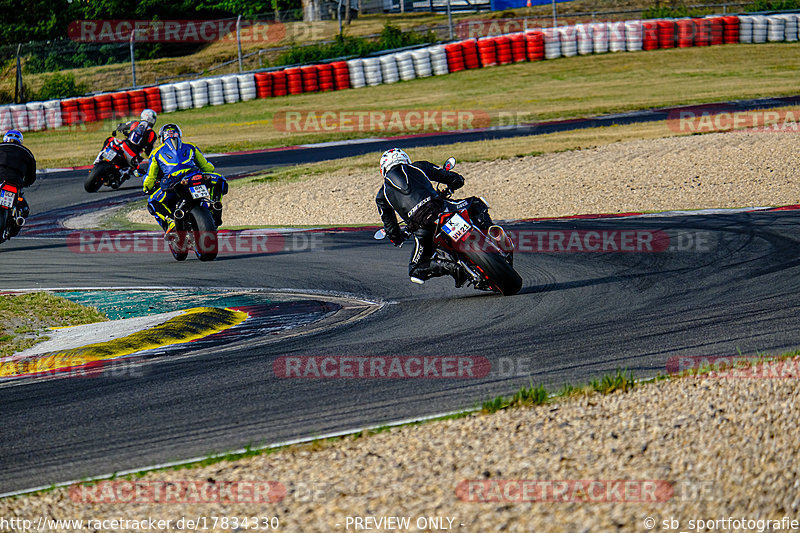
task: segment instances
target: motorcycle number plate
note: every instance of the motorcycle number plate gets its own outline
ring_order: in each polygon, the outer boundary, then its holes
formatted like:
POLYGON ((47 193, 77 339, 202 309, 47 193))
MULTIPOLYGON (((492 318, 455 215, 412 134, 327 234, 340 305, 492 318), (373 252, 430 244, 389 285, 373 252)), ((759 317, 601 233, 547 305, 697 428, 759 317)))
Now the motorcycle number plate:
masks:
POLYGON ((15 198, 15 194, 9 191, 0 190, 0 207, 4 207, 10 209, 12 208, 15 198))
POLYGON ((209 194, 207 187, 204 185, 196 185, 198 186, 193 186, 189 188, 190 193, 193 199, 208 198, 209 194))
POLYGON ((116 152, 113 148, 109 147, 108 147, 101 153, 101 157, 106 160, 108 161, 112 161, 116 156, 116 152))
POLYGON ((452 240, 457 241, 463 237, 468 232, 471 227, 471 225, 458 214, 454 214, 442 227, 443 230, 452 240))

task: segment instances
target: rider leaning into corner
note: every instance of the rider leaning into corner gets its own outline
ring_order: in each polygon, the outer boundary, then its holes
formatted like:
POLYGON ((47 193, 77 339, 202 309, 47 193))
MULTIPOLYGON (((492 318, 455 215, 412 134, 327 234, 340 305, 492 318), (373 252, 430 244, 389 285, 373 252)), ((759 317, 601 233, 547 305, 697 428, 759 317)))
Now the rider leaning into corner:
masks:
MULTIPOLYGON (((432 277, 450 275, 454 278, 456 287, 461 287, 467 278, 459 264, 432 258, 434 253, 433 240, 437 219, 443 208, 443 199, 431 184, 431 180, 447 185, 452 191, 464 186, 464 179, 460 174, 444 169, 426 161, 411 162, 409 156, 401 149, 393 148, 383 153, 380 160, 380 172, 383 178, 383 184, 376 197, 376 201, 387 237, 396 247, 403 243, 404 236, 395 215, 396 211, 406 224, 406 229, 414 235, 415 246, 409 262, 409 275, 412 282, 420 284, 432 277)), ((492 225, 486 204, 476 197, 469 216, 480 227, 485 229, 492 225)))
POLYGON ((29 206, 22 194, 22 188, 32 185, 36 178, 36 160, 31 151, 23 145, 23 134, 16 130, 8 130, 4 136, 0 148, 0 181, 7 181, 16 185, 20 188, 18 196, 20 204, 19 213, 25 219, 29 214, 29 206))
POLYGON ((174 183, 195 173, 198 169, 210 179, 211 198, 214 203, 211 211, 217 226, 222 224, 220 198, 227 193, 228 185, 223 176, 214 172, 215 166, 207 161, 200 150, 193 144, 182 141, 182 132, 176 124, 171 123, 163 125, 158 134, 162 144, 151 156, 148 173, 143 184, 143 191, 149 195, 148 210, 168 235, 174 230, 175 224, 172 214, 175 206, 176 196, 169 188, 174 183))
POLYGON ((115 137, 116 132, 120 132, 125 138, 121 143, 123 153, 130 166, 138 170, 143 160, 151 154, 157 137, 153 129, 157 119, 156 113, 150 109, 144 109, 140 116, 140 120, 119 124, 117 128, 111 132, 111 136, 106 141, 104 148, 110 142, 120 142, 115 137), (145 158, 140 155, 144 152, 145 158))

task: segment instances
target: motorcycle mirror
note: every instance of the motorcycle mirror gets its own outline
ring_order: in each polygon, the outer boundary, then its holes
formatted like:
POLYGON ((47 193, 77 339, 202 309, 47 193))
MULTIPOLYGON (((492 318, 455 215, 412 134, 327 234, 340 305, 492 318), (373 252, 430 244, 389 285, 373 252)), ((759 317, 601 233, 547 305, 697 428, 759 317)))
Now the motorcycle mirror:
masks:
POLYGON ((375 240, 381 240, 385 238, 386 236, 385 230, 382 228, 375 232, 374 236, 373 236, 375 240))
POLYGON ((452 169, 456 164, 456 159, 453 157, 451 157, 446 160, 443 168, 448 171, 452 169))

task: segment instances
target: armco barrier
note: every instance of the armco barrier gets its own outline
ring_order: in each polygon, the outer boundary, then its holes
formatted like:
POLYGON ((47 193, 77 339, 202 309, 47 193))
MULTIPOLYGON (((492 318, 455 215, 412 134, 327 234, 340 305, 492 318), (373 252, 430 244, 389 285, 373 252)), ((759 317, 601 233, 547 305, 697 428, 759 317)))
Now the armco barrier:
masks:
POLYGON ((15 105, 0 106, 0 130, 13 127, 25 131, 55 128, 100 120, 117 119, 138 115, 146 107, 159 113, 253 99, 309 92, 338 90, 388 83, 488 66, 612 51, 631 51, 741 43, 798 42, 798 13, 772 15, 711 16, 679 19, 603 22, 521 32, 385 53, 381 56, 288 68, 267 72, 236 74, 96 95, 15 105))

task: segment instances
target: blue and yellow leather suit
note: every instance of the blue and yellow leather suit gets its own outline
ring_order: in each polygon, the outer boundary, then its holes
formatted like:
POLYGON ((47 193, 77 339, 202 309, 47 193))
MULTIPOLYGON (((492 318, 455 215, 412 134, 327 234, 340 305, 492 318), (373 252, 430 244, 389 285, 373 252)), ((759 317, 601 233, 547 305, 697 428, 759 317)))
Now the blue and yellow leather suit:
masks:
POLYGON ((227 182, 223 176, 214 172, 215 166, 207 161, 200 150, 193 143, 181 142, 177 150, 173 150, 170 146, 163 144, 150 156, 148 173, 143 184, 144 193, 149 194, 148 209, 165 231, 172 219, 172 212, 175 206, 176 195, 173 191, 162 190, 162 187, 167 188, 176 181, 188 177, 199 170, 210 178, 210 190, 212 201, 218 201, 227 191, 228 187, 227 182))

